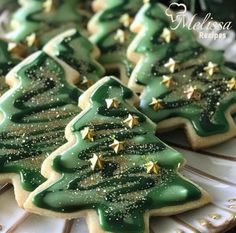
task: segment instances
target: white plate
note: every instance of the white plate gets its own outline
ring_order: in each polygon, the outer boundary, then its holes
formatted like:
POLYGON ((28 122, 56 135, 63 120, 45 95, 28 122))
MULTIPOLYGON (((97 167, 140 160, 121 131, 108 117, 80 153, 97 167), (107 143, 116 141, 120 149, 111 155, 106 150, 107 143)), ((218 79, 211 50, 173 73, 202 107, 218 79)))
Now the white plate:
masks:
MULTIPOLYGON (((167 134, 161 138, 178 150, 183 153, 188 161, 187 165, 182 172, 184 175, 200 185, 209 192, 213 199, 212 203, 202 208, 171 217, 156 217, 151 219, 150 229, 150 233, 222 233, 233 227, 236 223, 235 219, 236 213, 236 138, 216 147, 199 152, 195 152, 190 149, 182 133, 177 131, 174 133, 167 134)), ((13 189, 5 186, 0 193, 0 223, 2 226, 0 233, 50 233, 88 233, 85 221, 83 220, 66 221, 62 219, 57 219, 39 216, 27 213, 18 207, 14 199, 13 189)))

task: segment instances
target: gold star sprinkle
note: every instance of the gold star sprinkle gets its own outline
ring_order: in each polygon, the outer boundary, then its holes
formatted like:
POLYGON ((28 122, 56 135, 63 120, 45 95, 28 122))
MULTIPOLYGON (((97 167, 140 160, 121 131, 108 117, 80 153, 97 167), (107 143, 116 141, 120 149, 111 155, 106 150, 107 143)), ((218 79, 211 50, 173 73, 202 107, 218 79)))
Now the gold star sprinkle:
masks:
POLYGON ((217 72, 219 71, 218 65, 214 63, 212 63, 211 60, 205 68, 204 66, 204 71, 210 76, 211 76, 217 72))
POLYGON ((120 151, 124 149, 124 141, 119 141, 115 139, 113 143, 108 146, 110 147, 116 152, 114 153, 119 153, 120 151))
POLYGON ((84 129, 80 131, 83 139, 88 139, 86 140, 94 141, 94 137, 95 135, 94 130, 89 128, 90 127, 85 127, 84 129))
POLYGON ((116 33, 114 37, 115 40, 122 44, 123 43, 124 43, 127 38, 127 34, 124 30, 118 29, 116 32, 116 33))
POLYGON ((168 70, 172 73, 174 73, 176 69, 179 69, 179 62, 175 61, 174 59, 170 58, 168 62, 164 64, 164 67, 170 69, 168 70))
POLYGON ((155 163, 151 161, 149 162, 146 164, 145 164, 147 171, 148 174, 158 174, 160 169, 160 168, 157 163, 155 163))
POLYGON ((122 122, 124 123, 131 128, 135 127, 134 126, 139 124, 138 118, 139 119, 137 116, 133 116, 130 114, 129 113, 128 118, 127 118, 122 122))
POLYGON ((80 86, 86 89, 87 89, 93 85, 93 81, 88 79, 86 78, 87 77, 83 78, 83 80, 80 84, 80 86))
POLYGON ((44 12, 48 13, 52 12, 55 8, 55 1, 53 0, 47 0, 47 1, 43 3, 44 12))
POLYGON ((161 33, 160 38, 164 40, 166 43, 170 43, 173 38, 174 38, 174 34, 173 31, 169 30, 168 28, 164 28, 162 34, 161 33))
POLYGON ((226 83, 229 89, 232 90, 236 90, 236 80, 234 77, 230 79, 231 80, 226 81, 226 83))
POLYGON ((8 43, 8 51, 15 55, 19 57, 25 57, 27 53, 26 49, 23 45, 18 43, 17 43, 12 42, 8 43))
POLYGON ((185 91, 184 92, 186 95, 187 99, 200 100, 201 98, 201 92, 195 87, 192 86, 190 87, 185 91))
POLYGON ((111 98, 113 99, 107 99, 105 100, 107 105, 108 110, 110 108, 118 108, 120 104, 120 102, 115 98, 111 98))
POLYGON ((151 106, 154 110, 155 111, 156 111, 163 108, 163 101, 159 99, 153 98, 152 97, 152 102, 148 105, 151 106))
POLYGON ((170 76, 163 75, 162 78, 163 78, 161 83, 163 84, 168 88, 169 88, 174 84, 173 80, 174 79, 170 76))
POLYGON ((129 27, 133 20, 133 18, 129 16, 130 15, 126 13, 124 14, 120 17, 120 22, 124 25, 122 26, 129 27))
POLYGON ((93 157, 90 159, 89 160, 91 163, 91 169, 94 170, 97 168, 100 169, 102 169, 104 165, 104 161, 102 155, 93 154, 93 157))
POLYGON ((36 34, 34 33, 32 33, 32 34, 26 37, 26 42, 28 47, 37 46, 39 42, 39 40, 36 34))

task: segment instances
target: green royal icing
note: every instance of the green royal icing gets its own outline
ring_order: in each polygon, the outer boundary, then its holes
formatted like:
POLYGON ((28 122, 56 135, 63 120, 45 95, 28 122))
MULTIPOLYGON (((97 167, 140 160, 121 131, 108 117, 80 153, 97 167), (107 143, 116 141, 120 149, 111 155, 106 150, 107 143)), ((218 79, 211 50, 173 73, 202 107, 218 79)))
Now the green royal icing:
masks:
MULTIPOLYGON (((16 67, 16 78, 20 84, 8 91, 0 100, 0 109, 3 113, 4 119, 0 126, 1 143, 0 144, 0 173, 15 173, 20 175, 22 188, 28 191, 32 191, 40 184, 46 180, 40 173, 41 165, 44 159, 53 151, 65 142, 64 133, 65 127, 72 118, 80 112, 78 105, 78 98, 82 92, 75 86, 69 84, 65 76, 65 70, 54 58, 49 56, 43 52, 39 52, 32 55, 28 58, 27 62, 23 62, 16 67)), ((78 61, 89 63, 88 57, 80 57, 78 61)))
POLYGON ((71 28, 75 28, 76 27, 81 30, 86 31, 87 22, 91 16, 91 13, 88 8, 87 4, 80 4, 85 1, 77 0, 61 0, 53 1, 54 5, 53 9, 49 12, 45 11, 45 4, 51 0, 24 0, 21 4, 21 8, 14 13, 11 20, 12 30, 7 34, 7 38, 13 41, 18 42, 25 42, 26 38, 33 33, 36 33, 39 39, 39 48, 46 43, 52 38, 62 32, 71 28), (84 7, 82 9, 79 7, 84 7))
POLYGON ((227 132, 229 128, 225 115, 226 110, 235 102, 234 90, 229 90, 227 82, 236 75, 235 67, 231 64, 225 64, 222 52, 206 49, 197 42, 192 32, 185 28, 180 27, 174 31, 175 36, 170 43, 164 42, 160 37, 164 28, 170 29, 171 24, 165 19, 164 12, 159 4, 152 2, 143 6, 138 15, 142 21, 147 23, 144 26, 145 38, 139 35, 136 42, 138 46, 135 51, 145 55, 144 57, 136 67, 134 71, 137 83, 146 86, 144 92, 142 93, 140 107, 141 111, 154 121, 157 122, 175 117, 181 117, 185 118, 191 122, 194 129, 199 136, 208 136, 217 134, 227 132), (201 91, 201 100, 187 99, 186 91, 190 86, 195 86, 201 91), (208 64, 208 62, 213 62, 219 66, 219 71, 209 78, 204 69, 208 64), (176 69, 173 75, 165 65, 170 58, 179 62, 180 70, 176 69), (162 108, 156 111, 149 105, 152 101, 152 97, 162 100, 162 108), (164 74, 173 78, 174 85, 169 89, 162 83, 164 74))
POLYGON ((181 154, 161 142, 155 135, 156 126, 142 114, 127 102, 134 95, 131 91, 113 78, 109 78, 98 87, 93 93, 90 99, 90 107, 82 112, 78 117, 74 119, 71 128, 71 133, 75 136, 76 140, 75 144, 53 159, 52 168, 61 175, 60 179, 37 194, 33 199, 33 203, 38 207, 58 212, 67 213, 90 209, 96 210, 99 218, 100 224, 103 230, 115 233, 144 233, 144 213, 148 210, 171 206, 180 205, 191 201, 198 200, 201 196, 200 190, 191 183, 180 176, 177 171, 180 165, 183 165, 183 158, 181 154), (104 167, 93 171, 89 160, 95 154, 102 154, 104 161, 104 167), (160 169, 158 174, 148 174, 144 165, 151 161, 157 163, 160 169), (140 123, 132 128, 127 127, 123 122, 127 118, 129 114, 137 116, 140 123), (93 129, 95 134, 93 142, 82 138, 81 131, 86 127, 93 129), (124 148, 116 154, 114 150, 109 146, 114 140, 125 141, 124 148), (105 99, 116 98, 120 103, 119 108, 107 108, 105 99))
POLYGON ((132 18, 136 15, 135 14, 142 5, 144 0, 106 0, 104 9, 98 12, 93 16, 92 21, 96 26, 98 30, 95 34, 90 37, 91 41, 97 45, 101 51, 101 56, 99 61, 105 65, 121 65, 125 68, 126 76, 126 80, 129 76, 134 66, 127 60, 126 54, 127 48, 129 44, 133 37, 133 33, 130 32, 129 27, 124 25, 121 20, 122 15, 127 14, 132 18), (125 42, 119 42, 119 39, 116 39, 117 30, 121 29, 125 33, 126 37, 125 42))
POLYGON ((8 45, 5 41, 1 40, 0 41, 0 97, 7 89, 8 91, 8 86, 5 82, 5 75, 9 72, 12 67, 16 65, 19 61, 13 57, 9 51, 8 50, 8 45))

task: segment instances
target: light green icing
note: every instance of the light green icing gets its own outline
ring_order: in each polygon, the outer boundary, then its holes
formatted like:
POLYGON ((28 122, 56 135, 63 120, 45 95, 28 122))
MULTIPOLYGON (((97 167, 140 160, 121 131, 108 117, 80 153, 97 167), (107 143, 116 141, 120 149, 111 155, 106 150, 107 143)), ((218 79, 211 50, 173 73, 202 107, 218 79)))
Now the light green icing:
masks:
POLYGON ((156 128, 154 124, 127 102, 134 95, 131 91, 114 79, 109 77, 95 90, 90 98, 90 107, 83 111, 78 117, 74 119, 71 128, 71 133, 75 136, 76 140, 75 144, 71 146, 60 155, 55 158, 52 164, 52 168, 57 172, 61 174, 61 178, 57 181, 37 194, 33 199, 33 203, 38 207, 63 213, 70 213, 82 210, 93 209, 97 211, 101 227, 105 231, 116 233, 144 233, 144 212, 153 209, 158 209, 164 207, 179 205, 197 200, 201 197, 201 193, 199 189, 191 183, 180 176, 177 171, 180 165, 183 165, 183 158, 181 154, 161 142, 155 135, 156 128), (104 161, 104 167, 93 171, 89 160, 95 154, 102 154, 104 161), (127 127, 123 122, 127 118, 129 114, 138 116, 140 123, 132 128, 127 127), (95 134, 93 142, 82 138, 81 131, 86 127, 93 129, 95 134), (158 174, 151 173, 147 173, 145 166, 150 161, 157 163, 160 168, 158 174), (124 149, 117 153, 109 146, 115 139, 125 142, 124 149), (109 98, 116 98, 120 103, 119 108, 107 108, 106 101, 104 101, 109 98))
MULTIPOLYGON (((63 0, 55 1, 55 7, 49 12, 45 12, 45 6, 46 0, 23 0, 21 6, 22 7, 13 14, 11 24, 13 25, 12 29, 7 36, 10 40, 18 42, 25 42, 26 37, 32 34, 32 33, 36 33, 39 39, 39 46, 44 45, 50 39, 56 35, 70 28, 75 27, 85 31, 87 22, 91 15, 91 12, 87 9, 80 9, 82 0, 63 0), (13 26, 16 25, 16 27, 13 26)), ((86 3, 83 5, 87 7, 86 3)))

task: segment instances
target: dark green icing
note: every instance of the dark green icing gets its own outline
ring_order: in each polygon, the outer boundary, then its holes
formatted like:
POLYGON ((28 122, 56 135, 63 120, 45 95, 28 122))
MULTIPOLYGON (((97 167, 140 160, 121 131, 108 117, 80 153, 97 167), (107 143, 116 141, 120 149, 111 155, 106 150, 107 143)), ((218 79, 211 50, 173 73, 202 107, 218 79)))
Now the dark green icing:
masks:
POLYGON ((85 1, 79 0, 56 0, 54 9, 46 13, 44 5, 48 0, 26 0, 23 2, 22 0, 21 8, 14 13, 12 17, 11 24, 17 24, 17 26, 12 28, 12 30, 7 34, 7 38, 13 41, 17 42, 21 42, 25 43, 26 37, 32 34, 32 33, 36 33, 38 38, 39 38, 39 42, 37 46, 33 46, 30 50, 34 50, 40 47, 46 43, 52 38, 62 32, 71 28, 76 27, 85 33, 88 20, 91 16, 91 13, 87 5, 92 1, 87 1, 87 4, 80 4, 85 1))
POLYGON ((61 178, 57 181, 37 194, 33 199, 33 203, 38 207, 63 213, 70 213, 82 210, 92 209, 96 210, 99 217, 100 224, 103 230, 115 233, 144 233, 144 213, 148 210, 171 206, 179 205, 200 199, 201 193, 199 189, 191 183, 180 176, 177 171, 180 165, 183 165, 183 158, 181 154, 166 145, 155 136, 156 126, 150 121, 140 112, 127 102, 133 95, 132 91, 109 76, 101 85, 97 87, 90 98, 90 107, 82 112, 78 117, 74 119, 71 128, 71 133, 76 137, 76 142, 53 160, 52 165, 53 170, 61 174, 61 178), (104 162, 104 166, 101 170, 97 169, 91 170, 89 159, 92 158, 94 153, 103 155, 104 162), (86 126, 95 130, 94 142, 82 138, 81 132, 86 126), (147 173, 145 166, 149 161, 157 162, 160 167, 159 174, 147 173), (131 128, 127 127, 123 122, 130 114, 139 117, 139 124, 131 128), (109 146, 114 140, 125 141, 124 148, 116 154, 113 149, 109 146), (119 108, 107 108, 105 99, 116 98, 120 103, 119 108))
POLYGON ((154 121, 158 122, 175 117, 181 117, 185 118, 191 122, 196 132, 200 136, 208 136, 217 134, 227 132, 229 128, 225 115, 226 110, 235 102, 234 94, 235 90, 229 90, 226 81, 236 76, 236 72, 231 65, 225 63, 222 52, 206 49, 197 42, 193 32, 186 28, 180 27, 173 31, 175 35, 169 44, 159 38, 165 27, 171 30, 172 24, 167 20, 164 12, 161 6, 153 1, 153 2, 144 5, 141 9, 139 14, 140 20, 144 21, 145 38, 139 36, 138 46, 135 51, 145 55, 135 69, 134 74, 137 83, 146 86, 141 98, 140 109, 150 118, 154 121), (190 86, 195 86, 200 89, 201 95, 201 100, 187 99, 185 92, 190 86), (209 78, 204 69, 208 64, 208 62, 212 62, 218 65, 219 71, 209 78), (164 66, 170 58, 179 62, 180 68, 172 74, 169 69, 164 66), (163 108, 156 111, 149 105, 152 101, 152 97, 162 100, 163 108), (162 83, 164 74, 173 78, 174 84, 170 89, 162 83))
POLYGON ((103 76, 105 72, 102 66, 96 61, 91 58, 91 54, 93 53, 94 49, 94 45, 86 38, 80 34, 78 30, 72 29, 65 33, 58 36, 56 40, 54 39, 46 45, 44 50, 48 52, 51 55, 60 59, 64 61, 69 65, 80 73, 79 87, 82 89, 86 89, 88 85, 84 83, 86 80, 92 84, 96 82, 99 78, 103 76))
POLYGON ((8 43, 2 40, 0 40, 0 97, 7 89, 8 91, 8 86, 5 82, 5 75, 9 72, 11 68, 19 62, 19 60, 13 57, 11 53, 8 50, 8 43))
POLYGON ((127 48, 129 44, 133 38, 133 33, 129 32, 129 27, 124 26, 120 19, 122 15, 127 14, 132 18, 136 15, 135 14, 142 5, 144 1, 140 0, 107 0, 103 9, 95 14, 92 19, 98 30, 95 34, 91 36, 91 41, 95 43, 100 49, 102 54, 100 60, 99 60, 102 64, 107 65, 111 64, 120 65, 124 67, 126 71, 126 78, 128 78, 133 68, 132 64, 127 59, 126 54, 127 48), (124 31, 127 37, 124 43, 118 42, 115 38, 118 29, 124 31))

